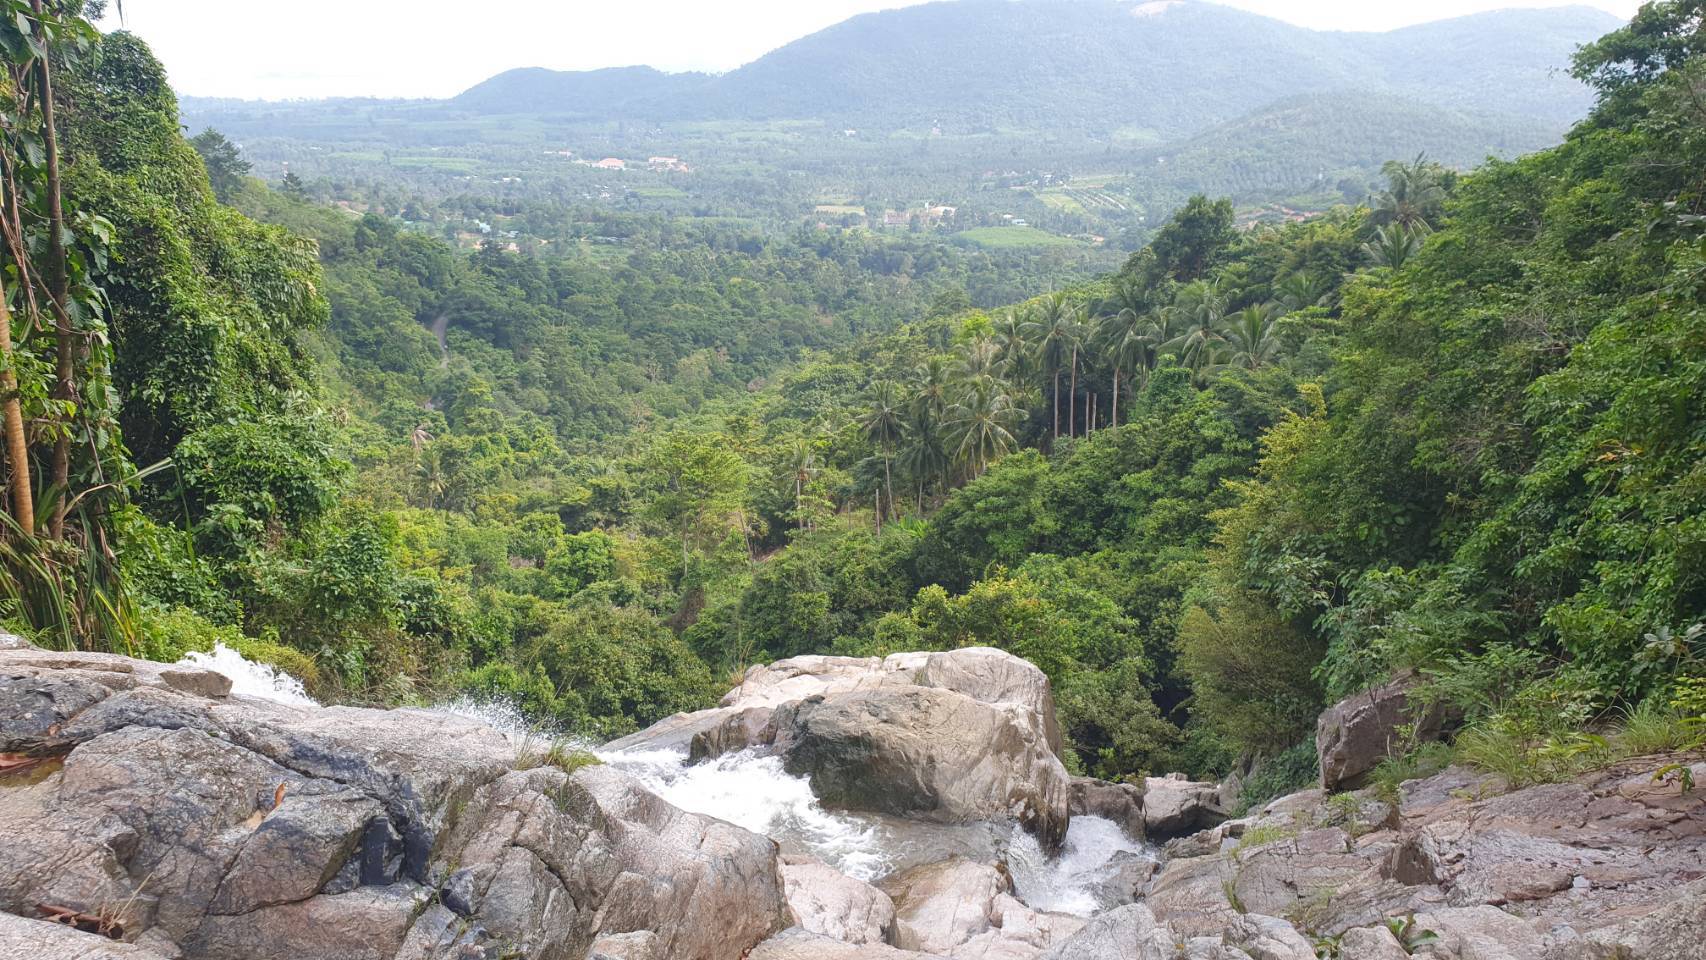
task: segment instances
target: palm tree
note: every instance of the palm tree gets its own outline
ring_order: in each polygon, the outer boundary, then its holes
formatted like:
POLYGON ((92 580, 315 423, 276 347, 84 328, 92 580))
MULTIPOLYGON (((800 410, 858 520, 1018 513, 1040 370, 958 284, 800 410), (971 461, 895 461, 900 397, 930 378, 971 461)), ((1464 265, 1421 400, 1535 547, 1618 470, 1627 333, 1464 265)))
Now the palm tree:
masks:
POLYGON ((922 515, 925 488, 930 478, 940 478, 945 489, 947 482, 947 470, 951 465, 942 431, 944 421, 942 417, 934 416, 922 405, 914 404, 908 413, 907 439, 899 452, 899 461, 904 472, 913 479, 916 491, 918 512, 922 515))
POLYGON ((1088 305, 1081 305, 1070 313, 1070 338, 1071 347, 1069 401, 1069 436, 1076 436, 1077 384, 1080 351, 1085 339, 1086 331, 1091 328, 1088 305))
POLYGON ((1180 331, 1164 348, 1176 351, 1185 365, 1200 373, 1209 363, 1213 347, 1222 340, 1221 328, 1227 311, 1227 298, 1217 284, 1199 280, 1180 288, 1171 311, 1180 331))
POLYGON ((1374 238, 1363 244, 1363 253, 1376 267, 1384 267, 1396 270, 1400 268, 1421 249, 1430 230, 1424 222, 1411 226, 1396 222, 1377 228, 1374 238))
POLYGON ((939 355, 929 358, 915 368, 909 385, 911 396, 910 405, 915 412, 923 411, 933 423, 941 423, 950 404, 950 392, 952 388, 952 375, 949 369, 947 358, 939 355))
POLYGON ((1135 304, 1120 306, 1117 298, 1111 306, 1118 307, 1102 317, 1096 326, 1095 341, 1113 373, 1110 426, 1118 427, 1118 413, 1122 373, 1127 369, 1135 369, 1148 366, 1146 361, 1154 346, 1147 335, 1152 319, 1135 304))
POLYGON ((1028 331, 1031 321, 1026 314, 1017 309, 1012 309, 1003 312, 995 318, 992 325, 993 337, 1004 374, 1009 379, 1016 382, 1028 381, 1032 375, 1033 345, 1029 339, 1028 331))
POLYGON ((1327 306, 1332 293, 1332 284, 1315 271, 1299 270, 1288 275, 1275 286, 1276 301, 1288 312, 1295 312, 1315 306, 1327 306))
POLYGON ((997 379, 1002 366, 999 347, 995 342, 987 338, 980 338, 967 345, 958 365, 957 375, 961 382, 969 382, 985 378, 997 379))
POLYGON ((970 383, 961 401, 950 410, 949 421, 955 443, 955 457, 966 464, 973 477, 981 476, 991 462, 1015 448, 1018 443, 1010 429, 1022 415, 998 380, 983 379, 970 383))
POLYGON ((1232 354, 1231 363, 1253 371, 1272 363, 1281 346, 1278 330, 1279 313, 1274 303, 1249 306, 1235 313, 1229 318, 1224 335, 1232 354))
POLYGON ((1438 164, 1428 160, 1424 152, 1408 163, 1389 161, 1382 170, 1389 180, 1388 188, 1376 198, 1371 218, 1377 225, 1395 224, 1405 227, 1427 226, 1441 211, 1446 196, 1445 171, 1438 164))
MULTIPOLYGON (((904 435, 905 423, 898 389, 892 381, 883 381, 873 387, 865 413, 860 417, 859 424, 865 435, 878 449, 884 463, 885 483, 889 513, 894 514, 891 461, 896 447, 904 435)), ((878 509, 878 523, 880 528, 883 511, 878 509)))
POLYGON ((803 494, 806 486, 818 471, 817 464, 817 449, 812 441, 804 437, 794 439, 787 452, 787 462, 794 487, 796 502, 796 512, 795 519, 798 529, 809 529, 809 524, 803 506, 803 494))
POLYGON ((1062 368, 1073 354, 1076 337, 1076 315, 1064 294, 1056 293, 1043 298, 1025 331, 1032 344, 1036 367, 1045 380, 1053 380, 1053 438, 1059 438, 1059 381, 1062 368))

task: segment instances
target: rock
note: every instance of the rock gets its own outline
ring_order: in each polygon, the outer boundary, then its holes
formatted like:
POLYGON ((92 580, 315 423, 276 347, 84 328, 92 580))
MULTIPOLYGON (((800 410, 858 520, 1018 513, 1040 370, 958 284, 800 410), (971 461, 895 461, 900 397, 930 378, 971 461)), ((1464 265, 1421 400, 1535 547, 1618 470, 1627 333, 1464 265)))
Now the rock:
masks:
POLYGON ((19 636, 0 630, 0 651, 9 650, 33 650, 37 649, 33 643, 19 636))
MULTIPOLYGON (((109 920, 144 947, 111 956, 215 960, 325 957, 349 960, 461 960, 520 951, 543 960, 583 960, 592 945, 656 944, 656 960, 720 960, 741 955, 788 924, 775 842, 716 820, 679 811, 612 768, 513 770, 516 746, 483 724, 437 712, 290 707, 251 698, 224 697, 198 673, 102 655, 0 650, 0 733, 10 749, 53 758, 39 770, 0 784, 0 912, 32 916, 41 902, 109 920)), ((35 941, 67 934, 6 921, 3 935, 32 945, 0 956, 55 956, 35 941)), ((98 956, 80 939, 67 957, 98 956)))
POLYGON ((1411 956, 1387 927, 1381 925, 1355 928, 1344 933, 1340 940, 1340 956, 1357 960, 1407 960, 1411 956))
POLYGON ((1254 960, 1316 960, 1316 953, 1307 939, 1285 920, 1256 914, 1243 914, 1229 923, 1222 937, 1226 943, 1242 949, 1254 960))
POLYGON ((603 936, 595 941, 589 949, 586 960, 665 960, 660 954, 657 935, 648 931, 603 936))
POLYGON ((1146 778, 1142 801, 1146 833, 1152 838, 1165 839, 1180 836, 1212 827, 1226 819, 1226 813, 1220 802, 1218 784, 1189 781, 1181 777, 1146 778))
POLYGON ((796 925, 809 932, 852 944, 895 943, 896 908, 888 895, 868 884, 850 878, 813 857, 795 855, 783 857, 781 873, 787 904, 796 925))
POLYGON ((1041 952, 1072 937, 1084 927, 1087 921, 1080 917, 1034 911, 1009 894, 1001 894, 994 899, 992 928, 975 936, 953 949, 949 955, 956 960, 1032 960, 1041 952))
POLYGON ((1697 881, 1678 890, 1673 901, 1641 917, 1552 946, 1543 954, 1547 960, 1697 960, 1706 941, 1706 881, 1697 881))
POLYGON ((1464 960, 1540 960, 1547 932, 1533 921, 1518 917, 1489 905, 1479 906, 1423 912, 1415 915, 1415 928, 1418 933, 1431 932, 1439 937, 1438 943, 1430 947, 1434 952, 1464 960))
POLYGON ((1369 773, 1399 746, 1398 726, 1413 725, 1413 732, 1406 737, 1406 743, 1423 742, 1439 738, 1444 724, 1444 710, 1438 706, 1424 710, 1411 704, 1411 695, 1418 681, 1413 675, 1398 678, 1386 684, 1344 699, 1327 710, 1318 718, 1316 739, 1321 787, 1330 792, 1362 785, 1369 773))
POLYGON ((1217 936, 1238 913, 1227 894, 1233 889, 1234 874, 1230 860, 1219 856, 1205 856, 1195 858, 1170 860, 1164 863, 1147 890, 1144 901, 1158 920, 1179 934, 1186 936, 1217 936))
POLYGON ((230 678, 211 670, 185 667, 174 667, 161 670, 160 675, 162 682, 176 690, 211 699, 221 699, 228 696, 232 689, 232 682, 230 678))
POLYGON ((91 933, 82 932, 60 924, 0 913, 0 956, 20 960, 167 960, 160 954, 139 945, 116 941, 91 933))
POLYGON ((885 658, 801 657, 752 668, 715 709, 672 717, 640 733, 607 744, 606 750, 685 750, 695 762, 740 749, 757 748, 785 756, 789 771, 810 776, 815 791, 826 804, 950 823, 1017 820, 1051 847, 1059 844, 1069 819, 1067 776, 1057 754, 1061 739, 1047 676, 1028 662, 996 649, 967 648, 948 652, 895 654, 885 658))
POLYGON ((1064 740, 1059 727, 1055 702, 1047 675, 1027 661, 994 648, 963 648, 955 651, 927 654, 914 679, 919 685, 958 692, 982 703, 1013 705, 1038 722, 1049 750, 1058 756, 1064 750, 1064 740))
POLYGON ((896 947, 917 952, 945 954, 992 928, 996 918, 995 900, 998 896, 1012 893, 1012 880, 1004 869, 956 858, 912 869, 885 879, 877 886, 892 899, 896 912, 896 947))
POLYGON ((261 908, 242 915, 207 917, 183 943, 187 956, 212 960, 300 960, 305 957, 335 957, 341 960, 390 960, 399 952, 417 913, 427 902, 428 892, 410 883, 388 887, 364 888, 334 896, 321 895, 302 901, 261 908))
POLYGON ((897 690, 860 691, 788 704, 777 709, 774 749, 784 757, 787 771, 810 778, 814 793, 828 805, 948 823, 1015 820, 1049 846, 1058 846, 1068 825, 1068 779, 1063 766, 1039 739, 1037 730, 1021 716, 950 691, 917 687, 897 690))
POLYGON ((760 944, 747 955, 747 960, 941 960, 938 956, 899 949, 883 944, 850 944, 796 928, 792 928, 760 944))
POLYGON ((1149 856, 1131 851, 1118 851, 1108 862, 1109 875, 1093 884, 1092 891, 1097 903, 1113 907, 1135 902, 1149 883, 1161 868, 1161 862, 1149 856))
POLYGON ((1089 922, 1073 936, 1042 954, 1040 960, 1170 960, 1174 955, 1173 936, 1158 924, 1149 909, 1141 904, 1131 904, 1102 914, 1089 922))
POLYGON ((1133 839, 1142 840, 1146 837, 1143 787, 1127 783, 1113 783, 1086 777, 1073 777, 1070 782, 1068 808, 1071 816, 1096 816, 1112 821, 1133 839))

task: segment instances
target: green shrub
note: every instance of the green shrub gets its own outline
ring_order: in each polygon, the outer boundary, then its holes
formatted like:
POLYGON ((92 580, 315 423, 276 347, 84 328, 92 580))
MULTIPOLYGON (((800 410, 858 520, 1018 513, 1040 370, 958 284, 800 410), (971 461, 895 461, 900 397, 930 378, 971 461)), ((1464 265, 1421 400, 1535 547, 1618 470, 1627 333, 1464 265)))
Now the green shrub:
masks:
POLYGON ((1320 773, 1314 741, 1306 741, 1258 763, 1245 782, 1231 812, 1235 816, 1240 816, 1275 799, 1316 785, 1320 773))

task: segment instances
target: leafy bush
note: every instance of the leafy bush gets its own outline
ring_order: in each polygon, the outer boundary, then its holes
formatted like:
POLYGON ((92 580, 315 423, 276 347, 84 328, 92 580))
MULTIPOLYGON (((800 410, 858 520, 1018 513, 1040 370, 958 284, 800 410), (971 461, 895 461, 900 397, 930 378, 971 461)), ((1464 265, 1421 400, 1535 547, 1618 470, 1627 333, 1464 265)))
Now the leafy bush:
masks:
POLYGON ((1241 816, 1274 800, 1318 784, 1319 769, 1315 745, 1312 740, 1298 744, 1259 762, 1244 782, 1238 797, 1230 812, 1235 816, 1241 816))

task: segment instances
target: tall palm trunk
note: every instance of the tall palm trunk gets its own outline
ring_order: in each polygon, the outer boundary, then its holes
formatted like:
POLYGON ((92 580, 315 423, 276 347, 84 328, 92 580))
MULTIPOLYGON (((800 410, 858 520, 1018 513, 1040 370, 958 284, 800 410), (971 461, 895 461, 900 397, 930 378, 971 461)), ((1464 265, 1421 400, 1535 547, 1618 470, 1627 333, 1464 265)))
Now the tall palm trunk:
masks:
POLYGON ((1109 426, 1115 428, 1118 426, 1118 403, 1120 391, 1120 372, 1118 364, 1115 364, 1113 376, 1112 404, 1111 415, 1109 426))
MULTIPOLYGON (((75 336, 69 312, 69 274, 64 239, 65 230, 50 56, 37 57, 36 66, 40 88, 38 92, 43 118, 49 224, 49 246, 45 277, 56 326, 56 381, 53 397, 64 404, 66 412, 75 409, 76 387, 74 378, 75 336)), ((70 501, 69 480, 71 432, 69 424, 63 424, 57 438, 52 458, 51 481, 58 491, 49 525, 49 536, 55 539, 62 538, 66 504, 70 501)), ((35 35, 45 49, 48 43, 40 19, 43 14, 43 0, 32 0, 32 8, 37 17, 35 35)))
POLYGON ((885 485, 887 497, 888 509, 892 519, 898 516, 895 507, 895 503, 892 483, 891 462, 890 458, 885 456, 884 460, 885 472, 885 485))
POLYGON ((35 528, 33 497, 29 460, 19 395, 19 386, 12 363, 11 315, 7 303, 3 280, 0 280, 0 368, 0 406, 2 410, 7 459, 11 462, 11 505, 13 517, 19 528, 27 534, 33 535, 35 528))
POLYGON ((1071 364, 1071 372, 1069 398, 1069 436, 1076 436, 1076 416, 1077 404, 1076 385, 1078 358, 1078 348, 1075 343, 1073 350, 1071 364))
POLYGON ((1058 368, 1054 371, 1053 386, 1053 438, 1057 441, 1060 435, 1059 424, 1059 390, 1060 372, 1058 368))

